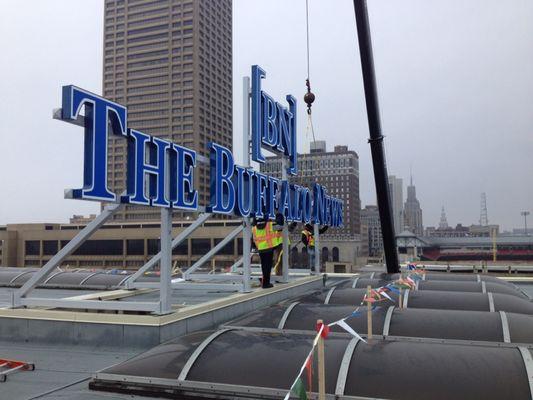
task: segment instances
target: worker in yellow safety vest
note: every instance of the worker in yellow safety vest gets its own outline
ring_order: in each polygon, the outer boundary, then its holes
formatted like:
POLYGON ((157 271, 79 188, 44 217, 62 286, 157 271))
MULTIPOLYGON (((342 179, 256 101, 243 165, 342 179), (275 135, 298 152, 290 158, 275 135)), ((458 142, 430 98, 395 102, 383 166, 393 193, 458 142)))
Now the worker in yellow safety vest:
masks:
MULTIPOLYGON (((312 269, 314 268, 315 258, 316 253, 315 252, 315 248, 314 227, 310 224, 306 224, 302 232, 301 240, 303 244, 307 247, 307 251, 309 256, 309 260, 310 268, 312 269)), ((322 234, 326 232, 329 227, 326 225, 319 229, 319 234, 322 234)))
MULTIPOLYGON (((252 229, 253 243, 259 254, 261 262, 262 275, 262 287, 267 288, 274 287, 270 282, 271 271, 275 260, 277 265, 281 265, 281 259, 283 240, 283 231, 284 218, 282 214, 278 213, 275 221, 260 219, 253 219, 252 224, 252 229)), ((290 230, 294 229, 296 222, 289 227, 290 230)), ((280 267, 278 272, 277 270, 278 275, 281 271, 280 267)))

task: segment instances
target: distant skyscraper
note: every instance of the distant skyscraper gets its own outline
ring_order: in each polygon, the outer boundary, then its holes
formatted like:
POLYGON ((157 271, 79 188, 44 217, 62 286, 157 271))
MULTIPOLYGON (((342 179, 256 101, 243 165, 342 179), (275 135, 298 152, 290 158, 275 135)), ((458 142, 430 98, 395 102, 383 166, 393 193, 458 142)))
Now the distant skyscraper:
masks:
POLYGON ((412 177, 411 175, 410 184, 407 188, 407 197, 404 208, 405 220, 405 226, 404 228, 417 235, 422 236, 424 232, 423 226, 422 211, 419 201, 416 197, 416 189, 412 181, 412 177))
POLYGON ((480 212, 480 218, 479 222, 481 226, 487 226, 488 224, 488 216, 486 200, 486 193, 481 193, 480 212))
POLYGON ((380 219, 378 207, 374 205, 368 205, 363 209, 361 211, 361 225, 366 227, 368 231, 368 255, 372 257, 378 257, 382 256, 383 252, 383 243, 380 219))
POLYGON ((404 228, 403 224, 404 220, 403 209, 403 180, 394 176, 389 176, 389 191, 391 198, 393 221, 396 234, 398 234, 402 232, 404 228))
MULTIPOLYGON (((214 141, 231 149, 232 145, 232 0, 226 0, 125 0, 105 0, 104 31, 103 92, 104 96, 128 107, 128 125, 151 135, 164 138, 193 149, 207 156, 207 142, 214 141)), ((111 139, 109 153, 109 185, 117 194, 125 189, 126 169, 126 145, 124 140, 111 139)), ((139 207, 126 207, 124 211, 117 214, 116 219, 135 220, 160 219, 160 214, 155 208, 139 207)), ((209 179, 208 166, 200 164, 195 173, 195 187, 199 190, 199 204, 206 204, 209 199, 209 179)))
POLYGON ((439 223, 439 229, 446 229, 449 227, 444 207, 443 205, 441 212, 441 215, 439 223))

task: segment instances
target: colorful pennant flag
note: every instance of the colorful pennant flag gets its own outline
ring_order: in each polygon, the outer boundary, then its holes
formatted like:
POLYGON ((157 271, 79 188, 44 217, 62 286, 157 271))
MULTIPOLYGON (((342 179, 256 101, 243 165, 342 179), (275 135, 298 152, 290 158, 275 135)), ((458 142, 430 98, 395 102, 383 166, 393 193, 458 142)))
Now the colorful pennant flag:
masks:
POLYGON ((298 397, 298 399, 302 400, 306 400, 308 399, 304 384, 301 378, 302 377, 298 377, 295 383, 291 389, 291 390, 286 398, 287 399, 288 399, 291 393, 298 397))
POLYGON ((337 321, 335 324, 339 326, 356 338, 366 343, 366 341, 358 334, 346 323, 344 319, 337 321))
POLYGON ((308 357, 305 364, 305 368, 307 375, 308 388, 308 392, 311 393, 312 391, 312 377, 313 369, 312 371, 313 358, 313 354, 311 353, 308 357))
POLYGON ((389 300, 393 302, 395 301, 385 292, 390 289, 386 288, 388 287, 381 287, 377 289, 378 293, 385 297, 389 300))

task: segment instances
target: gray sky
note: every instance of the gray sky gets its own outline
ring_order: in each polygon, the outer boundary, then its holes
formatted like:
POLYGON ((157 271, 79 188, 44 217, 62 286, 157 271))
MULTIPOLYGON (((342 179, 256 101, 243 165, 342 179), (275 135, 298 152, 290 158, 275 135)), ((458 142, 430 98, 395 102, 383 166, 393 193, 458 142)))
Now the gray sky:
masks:
MULTIPOLYGON (((370 18, 389 173, 408 179, 411 164, 426 226, 438 224, 441 205, 445 206, 450 224, 478 222, 481 192, 487 192, 489 223, 500 223, 505 228, 522 227, 521 210, 533 210, 533 51, 533 1, 523 0, 370 0, 370 18)), ((0 172, 0 224, 20 222, 65 221, 73 214, 86 214, 99 210, 96 203, 63 199, 63 189, 81 187, 83 138, 81 129, 51 119, 51 109, 60 105, 61 86, 71 83, 101 94, 103 1, 59 0, 1 0, 0 27, 0 77, 0 172)), ((311 80, 317 100, 313 109, 316 137, 327 141, 330 149, 337 144, 346 144, 360 155, 361 198, 363 205, 376 203, 370 155, 352 1, 348 0, 310 0, 311 52, 311 80)), ((242 76, 248 75, 252 64, 259 64, 268 72, 264 88, 277 99, 291 92, 300 102, 299 121, 300 151, 304 145, 306 120, 302 98, 305 91, 305 0, 234 0, 234 123, 236 152, 240 153, 242 122, 242 76)))

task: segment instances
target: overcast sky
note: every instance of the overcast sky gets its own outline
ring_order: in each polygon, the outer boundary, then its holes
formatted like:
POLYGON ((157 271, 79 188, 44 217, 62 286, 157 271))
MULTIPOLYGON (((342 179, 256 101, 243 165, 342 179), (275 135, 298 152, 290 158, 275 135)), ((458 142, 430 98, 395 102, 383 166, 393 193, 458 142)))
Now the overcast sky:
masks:
MULTIPOLYGON (((520 210, 533 210, 533 1, 527 0, 370 0, 370 19, 389 174, 399 176, 407 183, 411 166, 426 226, 438 224, 440 209, 444 205, 450 225, 478 223, 480 210, 480 192, 486 192, 489 222, 501 224, 506 229, 523 226, 520 210)), ((83 139, 82 129, 51 119, 52 108, 60 106, 61 85, 73 84, 101 94, 103 1, 59 0, 0 0, 0 113, 0 224, 23 222, 65 222, 73 214, 86 214, 99 211, 96 203, 63 199, 63 189, 81 187, 83 139)), ((317 99, 313 108, 315 131, 317 139, 327 140, 329 150, 336 144, 346 144, 360 155, 361 204, 376 204, 371 162, 352 0, 310 0, 311 82, 317 99)), ((242 129, 242 76, 248 75, 252 64, 260 64, 268 73, 263 88, 280 101, 290 92, 299 99, 298 129, 300 151, 304 148, 306 120, 302 97, 305 92, 305 0, 234 0, 234 138, 236 154, 240 160, 242 129)))

